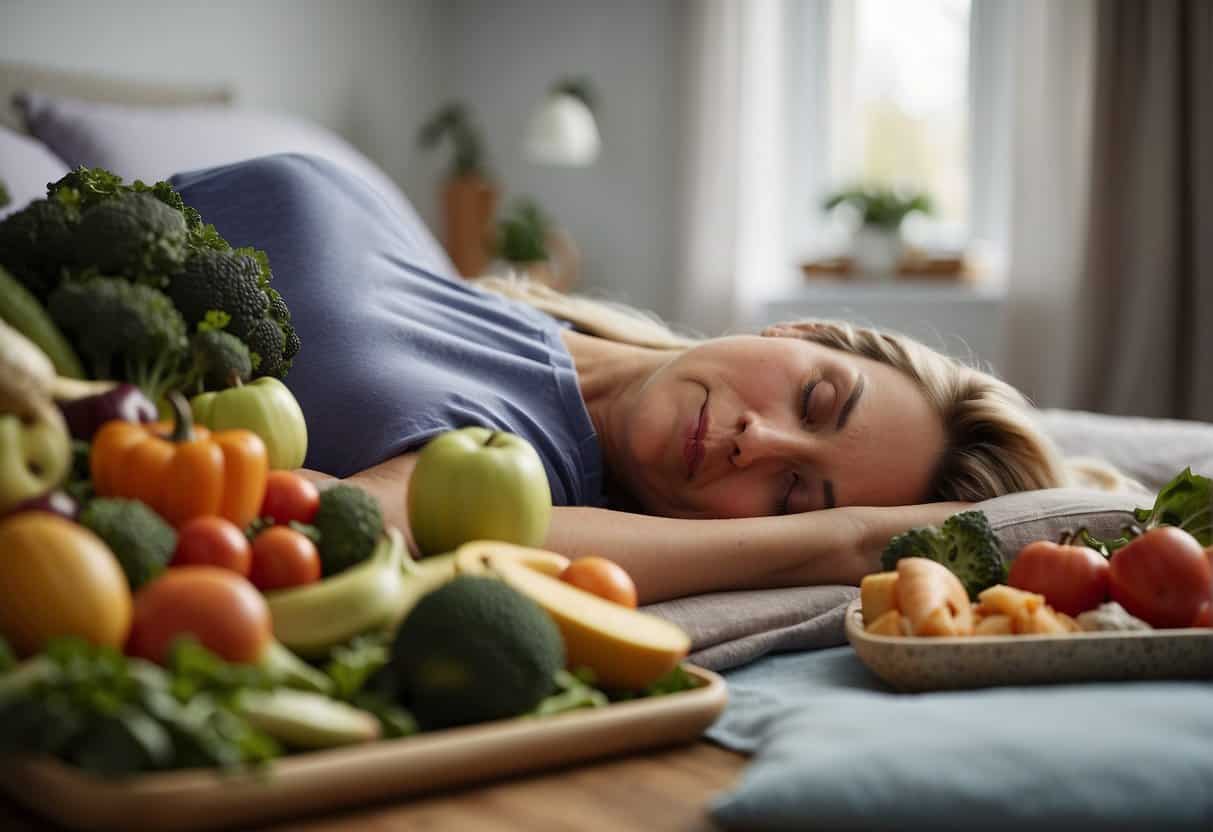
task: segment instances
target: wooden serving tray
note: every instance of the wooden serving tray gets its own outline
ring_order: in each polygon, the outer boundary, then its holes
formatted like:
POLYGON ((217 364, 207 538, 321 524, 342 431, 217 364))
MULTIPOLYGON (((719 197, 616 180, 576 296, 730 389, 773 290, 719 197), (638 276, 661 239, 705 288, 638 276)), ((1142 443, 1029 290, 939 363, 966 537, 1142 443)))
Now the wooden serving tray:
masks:
POLYGON ((973 636, 932 638, 871 635, 864 630, 860 598, 853 601, 846 611, 846 633, 860 660, 885 682, 903 691, 923 691, 1013 685, 1157 679, 1213 679, 1213 629, 1193 628, 1122 632, 1086 632, 1056 635, 973 636))
POLYGON ((0 783, 17 802, 63 825, 80 830, 172 830, 176 832, 243 826, 535 771, 638 750, 693 741, 717 718, 727 702, 726 684, 717 674, 689 665, 683 665, 702 685, 692 690, 540 718, 522 718, 451 729, 339 749, 303 753, 280 758, 264 770, 229 774, 199 769, 150 774, 122 780, 108 780, 88 775, 51 759, 12 761, 0 769, 0 783))

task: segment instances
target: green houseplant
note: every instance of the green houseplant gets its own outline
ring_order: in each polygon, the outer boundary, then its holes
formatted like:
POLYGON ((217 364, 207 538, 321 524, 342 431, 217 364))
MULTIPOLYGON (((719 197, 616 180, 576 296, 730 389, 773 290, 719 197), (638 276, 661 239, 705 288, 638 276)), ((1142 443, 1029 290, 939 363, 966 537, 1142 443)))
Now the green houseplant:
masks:
POLYGON ((823 200, 823 209, 829 212, 843 205, 849 206, 860 216, 860 223, 852 238, 852 257, 856 268, 859 272, 870 275, 890 276, 896 272, 902 254, 901 227, 906 217, 915 212, 926 214, 933 212, 930 198, 925 192, 898 189, 882 186, 857 185, 833 192, 823 200))
POLYGON ((460 274, 467 277, 483 274, 488 263, 492 223, 497 203, 497 190, 490 178, 485 163, 484 143, 479 129, 462 103, 450 102, 437 110, 421 127, 418 134, 418 143, 424 149, 434 149, 446 139, 450 141, 453 152, 452 163, 441 189, 444 242, 447 251, 460 274))
POLYGON ((549 230, 550 223, 534 199, 522 197, 514 201, 509 212, 504 215, 498 224, 497 254, 504 260, 512 264, 523 265, 544 261, 548 258, 546 238, 549 230))

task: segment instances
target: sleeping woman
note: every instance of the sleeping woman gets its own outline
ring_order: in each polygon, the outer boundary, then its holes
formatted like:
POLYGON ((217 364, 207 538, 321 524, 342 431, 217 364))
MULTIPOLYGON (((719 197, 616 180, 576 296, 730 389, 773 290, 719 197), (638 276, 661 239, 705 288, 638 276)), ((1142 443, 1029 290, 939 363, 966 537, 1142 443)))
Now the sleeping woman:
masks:
POLYGON ((546 547, 572 557, 595 553, 618 562, 634 577, 642 603, 711 591, 857 581, 878 567, 879 553, 891 536, 913 526, 940 522, 969 503, 1016 491, 1064 484, 1065 464, 1034 423, 1031 409, 1011 386, 902 336, 825 320, 780 324, 753 335, 688 340, 642 314, 507 279, 462 280, 416 214, 400 215, 358 178, 314 157, 273 156, 177 177, 185 202, 201 211, 233 245, 253 245, 268 251, 276 285, 289 304, 304 346, 286 380, 304 409, 309 429, 308 467, 315 479, 345 478, 378 497, 388 521, 407 531, 406 497, 417 454, 427 441, 446 430, 477 424, 521 435, 533 445, 545 464, 555 507, 546 547))

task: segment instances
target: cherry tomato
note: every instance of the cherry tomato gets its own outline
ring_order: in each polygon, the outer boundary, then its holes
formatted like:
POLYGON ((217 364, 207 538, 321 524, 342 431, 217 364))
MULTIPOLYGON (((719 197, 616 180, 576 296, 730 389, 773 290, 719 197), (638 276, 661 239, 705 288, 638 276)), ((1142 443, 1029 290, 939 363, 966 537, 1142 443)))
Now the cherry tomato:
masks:
POLYGON ((250 544, 244 533, 235 525, 226 519, 218 516, 201 516, 189 521, 179 530, 178 541, 170 566, 203 565, 226 568, 244 577, 249 576, 252 556, 250 544))
POLYGON ((1027 544, 1022 548, 1012 563, 1007 581, 1010 586, 1044 595, 1048 604, 1056 610, 1072 616, 1096 607, 1108 599, 1110 564, 1099 552, 1084 546, 1066 545, 1042 540, 1027 544))
POLYGON ((261 516, 272 518, 275 524, 285 525, 292 521, 308 524, 313 520, 319 505, 319 490, 315 484, 299 475, 287 470, 273 470, 267 475, 266 490, 261 509, 261 516))
POLYGON ((1202 627, 1213 628, 1213 597, 1203 603, 1191 625, 1194 627, 1202 627))
POLYGON ((164 663, 171 643, 180 636, 192 635, 205 647, 229 662, 254 663, 260 660, 269 644, 272 632, 271 614, 264 597, 244 578, 227 569, 194 565, 170 569, 140 588, 134 598, 132 625, 125 653, 159 663, 164 663))
POLYGON ((1200 545, 1190 534, 1176 527, 1162 526, 1147 532, 1113 554, 1110 565, 1110 596, 1131 614, 1158 628, 1188 627, 1197 618, 1203 604, 1210 598, 1210 587, 1213 582, 1213 568, 1200 545))
POLYGON ((322 572, 320 557, 316 546, 306 535, 286 526, 273 526, 259 533, 252 543, 252 566, 249 578, 258 589, 266 591, 298 586, 319 580, 322 572))
POLYGON ((623 568, 613 561, 597 556, 587 556, 572 561, 559 576, 561 580, 604 599, 634 609, 637 605, 637 593, 633 580, 623 568))

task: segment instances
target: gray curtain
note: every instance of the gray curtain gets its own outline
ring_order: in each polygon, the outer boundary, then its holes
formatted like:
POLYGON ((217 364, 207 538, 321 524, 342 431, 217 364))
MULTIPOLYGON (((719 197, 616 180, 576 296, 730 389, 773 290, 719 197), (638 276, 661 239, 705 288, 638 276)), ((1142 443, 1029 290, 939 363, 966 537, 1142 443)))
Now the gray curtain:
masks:
POLYGON ((1213 3, 1208 0, 1102 0, 1097 5, 1096 59, 1090 206, 1086 268, 1081 296, 1079 343, 1084 350, 1075 387, 1081 408, 1114 413, 1213 421, 1213 3))

